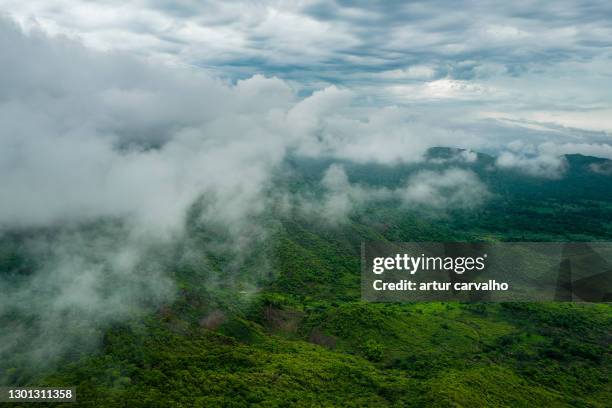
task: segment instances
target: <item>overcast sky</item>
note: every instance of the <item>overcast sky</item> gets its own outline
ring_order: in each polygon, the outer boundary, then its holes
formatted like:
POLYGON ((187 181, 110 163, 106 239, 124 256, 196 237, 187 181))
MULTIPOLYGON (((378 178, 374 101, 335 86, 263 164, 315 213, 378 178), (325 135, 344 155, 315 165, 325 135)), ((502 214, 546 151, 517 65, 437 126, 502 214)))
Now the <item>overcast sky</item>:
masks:
POLYGON ((610 67, 612 53, 612 3, 608 1, 530 1, 508 2, 467 1, 260 1, 140 0, 136 1, 20 0, 0 0, 1 8, 25 27, 39 26, 49 33, 79 38, 87 45, 101 50, 121 50, 131 53, 195 66, 219 76, 235 80, 258 74, 283 78, 304 95, 333 83, 354 90, 366 103, 412 105, 419 109, 434 103, 439 109, 460 106, 476 117, 526 121, 608 132, 612 129, 612 83, 610 67))

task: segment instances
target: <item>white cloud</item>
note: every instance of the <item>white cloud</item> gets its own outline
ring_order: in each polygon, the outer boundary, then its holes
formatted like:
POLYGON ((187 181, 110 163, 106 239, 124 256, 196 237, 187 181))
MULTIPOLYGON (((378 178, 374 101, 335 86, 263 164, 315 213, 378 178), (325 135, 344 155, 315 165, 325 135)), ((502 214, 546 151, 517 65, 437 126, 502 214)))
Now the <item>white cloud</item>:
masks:
POLYGON ((397 69, 385 71, 375 74, 375 77, 390 80, 427 80, 432 78, 435 74, 435 70, 433 67, 425 65, 416 65, 403 69, 397 69))
POLYGON ((490 86, 470 81, 456 80, 444 78, 417 85, 391 85, 386 88, 389 93, 398 98, 406 100, 414 99, 437 100, 479 100, 497 98, 500 96, 500 91, 490 86))
POLYGON ((539 149, 550 155, 556 155, 556 156, 568 154, 580 154, 588 156, 592 156, 601 158, 612 159, 612 145, 604 143, 557 143, 547 142, 540 145, 539 149))
POLYGON ((303 197, 293 204, 298 206, 299 210, 314 218, 322 218, 328 223, 335 225, 345 223, 352 214, 364 206, 373 203, 391 200, 398 200, 404 208, 438 215, 448 210, 472 210, 482 205, 492 196, 486 186, 473 171, 456 168, 452 167, 441 171, 420 171, 411 175, 399 186, 395 188, 376 187, 350 182, 343 165, 333 164, 326 170, 321 181, 324 193, 321 199, 310 197, 303 197))
POLYGON ((345 171, 341 165, 334 164, 330 166, 325 173, 321 183, 325 190, 325 194, 320 208, 315 207, 318 214, 323 216, 327 221, 336 224, 344 222, 354 209, 365 203, 390 197, 390 192, 382 188, 370 188, 350 183, 345 171))
POLYGON ((437 157, 431 158, 427 158, 429 163, 443 164, 452 163, 475 163, 478 159, 478 155, 476 152, 469 150, 460 150, 455 152, 449 157, 441 158, 437 157))
POLYGON ((486 185, 482 183, 476 174, 472 171, 455 168, 451 168, 441 171, 421 171, 410 177, 403 188, 396 192, 406 205, 436 210, 457 209, 471 209, 481 206, 490 196, 486 185))
POLYGON ((482 29, 482 34, 487 37, 488 40, 495 41, 505 42, 516 41, 523 41, 530 37, 531 37, 530 33, 513 26, 507 25, 488 25, 482 29))
POLYGON ((513 169, 532 176, 553 179, 558 179, 562 177, 567 168, 567 164, 565 158, 540 152, 538 155, 528 156, 521 154, 512 153, 507 151, 500 154, 495 162, 497 166, 504 169, 513 169))
POLYGON ((553 111, 537 110, 510 112, 482 111, 478 115, 483 118, 492 118, 516 126, 520 126, 525 128, 549 132, 560 133, 568 133, 578 130, 583 130, 595 132, 601 132, 610 135, 612 131, 612 109, 602 109, 598 107, 589 107, 580 111, 568 110, 553 111))
MULTIPOLYGON (((561 178, 568 169, 568 164, 564 156, 568 154, 581 154, 587 156, 591 156, 608 159, 612 159, 612 146, 605 143, 598 143, 544 142, 539 144, 527 143, 522 140, 515 140, 507 145, 507 151, 501 153, 496 160, 496 165, 501 168, 514 169, 532 176, 554 179, 561 178)), ((605 168, 597 165, 591 168, 596 172, 605 168)))
POLYGON ((603 175, 612 175, 612 166, 611 162, 607 162, 603 163, 594 163, 589 165, 590 170, 594 172, 595 173, 603 175))

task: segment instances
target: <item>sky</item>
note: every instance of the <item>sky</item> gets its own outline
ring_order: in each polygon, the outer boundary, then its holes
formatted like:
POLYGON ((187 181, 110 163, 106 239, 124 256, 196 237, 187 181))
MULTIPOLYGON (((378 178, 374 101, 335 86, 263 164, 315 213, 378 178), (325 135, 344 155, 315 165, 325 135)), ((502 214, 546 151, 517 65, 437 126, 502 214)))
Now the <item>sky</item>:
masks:
POLYGON ((548 128, 558 126, 610 133, 612 129, 612 74, 609 69, 612 53, 612 4, 607 1, 529 1, 507 2, 469 1, 222 1, 158 0, 118 1, 36 0, 25 1, 1 0, 0 7, 25 28, 38 27, 51 34, 59 34, 78 39, 88 46, 100 50, 114 50, 196 67, 234 81, 258 74, 282 78, 304 95, 333 84, 354 91, 364 104, 411 106, 415 110, 460 111, 463 117, 486 118, 548 128))

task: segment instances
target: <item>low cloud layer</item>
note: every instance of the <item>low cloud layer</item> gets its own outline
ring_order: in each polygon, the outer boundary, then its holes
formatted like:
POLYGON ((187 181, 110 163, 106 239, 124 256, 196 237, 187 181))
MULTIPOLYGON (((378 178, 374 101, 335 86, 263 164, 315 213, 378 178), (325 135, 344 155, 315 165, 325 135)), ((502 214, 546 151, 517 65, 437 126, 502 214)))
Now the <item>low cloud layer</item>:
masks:
POLYGON ((548 154, 543 154, 528 156, 511 152, 502 152, 496 160, 496 164, 499 168, 506 169, 517 170, 525 174, 536 177, 541 177, 551 179, 560 179, 563 175, 567 168, 567 164, 565 159, 561 157, 548 154))
MULTIPOLYGON (((168 273, 167 265, 172 253, 160 243, 133 236, 130 230, 113 223, 84 228, 68 227, 49 233, 30 234, 4 237, 0 243, 4 252, 11 245, 18 263, 20 259, 36 271, 32 274, 20 276, 20 272, 2 270, 0 277, 0 319, 3 329, 0 335, 0 382, 15 382, 20 378, 25 363, 34 370, 47 367, 66 355, 75 357, 96 347, 101 338, 101 330, 109 324, 122 322, 146 312, 154 311, 162 302, 172 301, 175 294, 175 286, 168 273)), ((6 265, 4 257, 1 264, 6 265)))
POLYGON ((25 36, 5 21, 0 27, 3 70, 0 79, 3 92, 0 100, 2 168, 0 175, 0 195, 11 198, 3 201, 0 213, 0 226, 38 226, 73 219, 87 219, 102 216, 130 216, 134 222, 161 231, 179 227, 186 208, 201 194, 207 191, 236 198, 232 203, 215 209, 217 217, 233 218, 245 211, 240 203, 251 201, 259 192, 270 168, 282 158, 287 140, 279 130, 275 116, 275 108, 285 109, 293 96, 288 86, 278 80, 255 77, 231 87, 193 70, 152 65, 121 55, 108 55, 92 52, 71 41, 50 39, 38 33, 25 36))
POLYGON ((409 178, 405 186, 401 189, 397 193, 404 203, 409 206, 419 206, 423 208, 436 210, 457 209, 473 209, 482 205, 486 200, 490 198, 490 194, 486 186, 473 171, 455 168, 450 168, 443 171, 422 171, 409 178))
POLYGON ((258 204, 271 172, 283 159, 287 151, 316 157, 324 155, 357 161, 406 162, 421 160, 423 153, 431 146, 470 143, 477 145, 487 144, 485 139, 466 130, 437 127, 427 118, 417 118, 403 107, 366 108, 353 104, 353 92, 332 86, 322 89, 305 98, 299 98, 294 90, 282 80, 257 76, 230 85, 197 70, 185 67, 150 63, 127 55, 92 51, 70 40, 50 37, 35 31, 26 35, 8 20, 0 22, 0 62, 3 68, 0 78, 1 157, 0 194, 5 197, 0 208, 0 227, 36 227, 99 217, 126 217, 136 226, 161 235, 180 230, 186 208, 203 194, 216 198, 209 213, 230 223, 263 209, 258 204))
POLYGON ((452 167, 439 171, 425 170, 419 171, 409 176, 397 188, 376 187, 350 182, 343 165, 333 164, 325 172, 321 181, 323 193, 319 198, 303 197, 293 204, 299 206, 298 210, 313 218, 321 218, 326 222, 332 225, 340 225, 347 222, 350 216, 370 204, 380 202, 390 202, 406 209, 417 210, 439 215, 451 210, 470 210, 480 207, 492 196, 487 187, 473 171, 452 167))

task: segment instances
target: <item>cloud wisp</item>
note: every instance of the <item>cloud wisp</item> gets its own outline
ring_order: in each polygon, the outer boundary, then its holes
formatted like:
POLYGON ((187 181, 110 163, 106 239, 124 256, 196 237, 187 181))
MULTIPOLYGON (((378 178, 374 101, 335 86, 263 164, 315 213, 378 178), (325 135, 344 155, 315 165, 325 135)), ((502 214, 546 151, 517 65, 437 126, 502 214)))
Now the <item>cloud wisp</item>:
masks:
POLYGON ((487 187, 473 171, 450 166, 442 170, 422 170, 408 176, 399 186, 392 188, 373 186, 351 182, 343 166, 339 164, 332 164, 326 169, 321 180, 322 193, 320 197, 307 196, 299 197, 291 203, 298 211, 312 219, 320 219, 328 225, 338 226, 347 223, 352 215, 372 204, 385 202, 398 207, 418 211, 423 214, 441 216, 448 211, 465 210, 473 210, 483 205, 492 196, 487 187))

